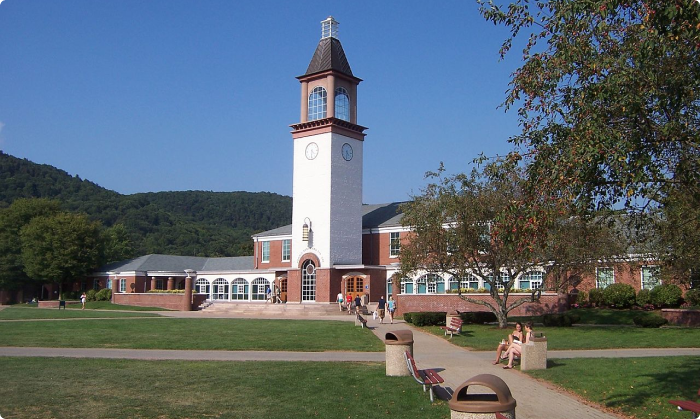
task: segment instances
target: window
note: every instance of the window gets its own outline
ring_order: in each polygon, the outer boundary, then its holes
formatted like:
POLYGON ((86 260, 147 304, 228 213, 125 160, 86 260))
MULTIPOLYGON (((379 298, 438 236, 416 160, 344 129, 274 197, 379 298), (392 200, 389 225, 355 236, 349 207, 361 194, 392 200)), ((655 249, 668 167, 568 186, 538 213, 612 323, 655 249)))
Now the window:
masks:
POLYGON ((394 232, 390 233, 390 257, 394 258, 399 256, 400 246, 400 233, 398 232, 394 232))
POLYGON ((325 118, 327 110, 327 94, 326 90, 322 87, 315 87, 309 96, 308 103, 308 117, 309 121, 312 121, 325 118))
POLYGON ((252 300, 261 300, 263 301, 267 299, 266 295, 266 291, 270 286, 270 281, 264 278, 255 278, 252 283, 252 292, 251 294, 252 300))
POLYGON ((291 260, 291 240, 287 239, 282 241, 282 260, 283 262, 287 262, 291 260))
POLYGON ((262 243, 262 257, 261 255, 262 262, 269 262, 270 260, 270 243, 269 241, 265 241, 263 242, 262 243))
POLYGON ((98 279, 94 279, 93 282, 93 290, 97 290, 96 291, 100 290, 100 280, 98 279))
POLYGON ((657 286, 662 282, 660 281, 659 268, 656 266, 644 266, 641 271, 642 279, 642 289, 652 289, 657 286))
POLYGON ((389 277, 388 279, 387 277, 387 298, 393 295, 393 277, 389 277))
POLYGON ((604 267, 606 268, 596 268, 596 288, 600 288, 603 289, 610 285, 614 283, 614 268, 604 267))
POLYGON ((126 291, 126 279, 123 278, 119 280, 119 292, 121 293, 125 293, 126 291))
POLYGON ((521 289, 536 289, 541 288, 542 284, 542 278, 543 276, 542 272, 534 271, 529 271, 520 278, 520 282, 519 287, 521 289))
POLYGON ((217 300, 228 300, 229 298, 228 293, 229 295, 229 284, 227 280, 223 278, 217 278, 212 285, 212 293, 211 298, 217 300))
POLYGON ((349 97, 348 93, 346 89, 342 87, 338 87, 335 91, 335 117, 342 120, 349 121, 349 97))
POLYGON ((444 279, 438 275, 434 274, 427 274, 422 276, 416 280, 417 290, 417 294, 434 294, 439 292, 444 294, 444 279))
POLYGON ((413 294, 414 292, 414 282, 412 281, 402 281, 401 286, 401 293, 404 294, 413 294))
POLYGON ((196 281, 195 285, 195 289, 197 293, 209 295, 210 291, 210 284, 208 280, 203 278, 201 278, 196 281))
POLYGON ((232 281, 232 300, 248 300, 249 284, 245 279, 241 278, 237 278, 232 281))
POLYGON ((310 260, 306 260, 303 264, 302 269, 302 301, 315 301, 316 291, 316 268, 314 262, 310 260))
POLYGON ((470 274, 465 278, 463 278, 461 282, 460 287, 468 290, 469 289, 478 290, 479 288, 479 278, 472 274, 470 274))

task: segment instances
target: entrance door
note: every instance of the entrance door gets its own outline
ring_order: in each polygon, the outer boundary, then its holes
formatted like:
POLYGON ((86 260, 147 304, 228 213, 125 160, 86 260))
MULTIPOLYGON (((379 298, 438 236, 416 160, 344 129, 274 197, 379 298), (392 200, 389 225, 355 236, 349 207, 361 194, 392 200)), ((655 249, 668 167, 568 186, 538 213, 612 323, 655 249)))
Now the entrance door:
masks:
POLYGON ((346 295, 351 293, 353 300, 358 294, 361 298, 364 294, 364 276, 352 276, 346 278, 346 295))

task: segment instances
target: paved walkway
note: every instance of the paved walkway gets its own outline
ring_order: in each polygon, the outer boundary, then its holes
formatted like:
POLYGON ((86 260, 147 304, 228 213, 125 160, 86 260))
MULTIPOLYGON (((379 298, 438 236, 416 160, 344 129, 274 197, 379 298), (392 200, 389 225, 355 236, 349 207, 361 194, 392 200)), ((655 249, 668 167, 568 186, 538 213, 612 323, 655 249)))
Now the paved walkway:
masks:
MULTIPOLYGON (((368 324, 373 333, 383 340, 387 332, 403 329, 413 330, 414 346, 414 356, 419 367, 436 369, 445 380, 444 386, 437 391, 438 397, 448 399, 453 391, 471 377, 486 373, 501 377, 507 384, 517 402, 516 414, 519 419, 561 418, 576 419, 618 419, 622 416, 605 412, 561 391, 546 383, 535 380, 516 370, 503 370, 500 366, 491 364, 494 352, 475 352, 453 345, 443 338, 425 333, 403 322, 384 324, 370 318, 368 324)), ((384 362, 385 352, 373 353, 341 352, 299 352, 168 350, 106 349, 72 348, 28 348, 0 347, 0 356, 16 356, 98 358, 158 359, 234 361, 252 360, 257 361, 369 361, 384 362)), ((647 349, 625 350, 565 351, 548 351, 548 358, 671 356, 687 355, 700 356, 700 348, 692 349, 647 349)), ((170 317, 211 317, 199 312, 160 312, 170 317)), ((322 317, 325 319, 352 321, 353 317, 345 315, 322 317)), ((470 388, 470 392, 479 392, 478 388, 470 388)), ((305 317, 311 321, 320 319, 305 317)), ((420 387, 416 386, 415 391, 420 391, 420 387)))

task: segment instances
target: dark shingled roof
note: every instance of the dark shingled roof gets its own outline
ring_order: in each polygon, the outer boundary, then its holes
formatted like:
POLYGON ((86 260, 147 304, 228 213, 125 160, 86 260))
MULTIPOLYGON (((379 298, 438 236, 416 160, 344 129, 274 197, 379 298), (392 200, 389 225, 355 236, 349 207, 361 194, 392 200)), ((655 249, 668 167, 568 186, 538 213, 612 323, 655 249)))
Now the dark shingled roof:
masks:
POLYGON ((133 259, 112 263, 104 266, 99 269, 100 272, 116 271, 119 272, 131 271, 146 272, 150 271, 154 272, 163 271, 173 272, 174 271, 184 271, 186 269, 192 269, 196 271, 239 270, 249 270, 254 268, 254 256, 231 257, 213 258, 201 257, 166 255, 158 254, 150 254, 133 259))
POLYGON ((312 59, 305 74, 305 76, 329 70, 334 70, 352 77, 354 77, 347 59, 341 44, 339 40, 332 37, 322 39, 319 43, 312 59))

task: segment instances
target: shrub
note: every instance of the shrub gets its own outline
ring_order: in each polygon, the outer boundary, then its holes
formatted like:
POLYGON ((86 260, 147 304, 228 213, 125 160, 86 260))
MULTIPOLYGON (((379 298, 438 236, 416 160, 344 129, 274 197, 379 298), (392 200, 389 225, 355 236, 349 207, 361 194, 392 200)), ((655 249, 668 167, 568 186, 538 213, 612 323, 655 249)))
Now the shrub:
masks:
POLYGON ((657 328, 666 324, 668 320, 658 315, 653 314, 651 315, 637 316, 633 318, 634 324, 645 328, 657 328))
POLYGON ((684 297, 686 302, 691 306, 700 306, 700 289, 691 289, 686 292, 685 297, 684 297))
POLYGON ((651 303, 658 307, 675 307, 681 304, 682 290, 677 285, 671 284, 664 284, 655 287, 650 292, 651 303))
POLYGON ((630 284, 616 283, 608 286, 603 291, 603 299, 605 304, 619 308, 628 308, 635 304, 635 290, 630 284))
POLYGON ((112 296, 112 290, 106 288, 101 290, 96 293, 96 301, 110 301, 112 296))
POLYGON ((603 290, 598 288, 594 288, 589 291, 589 302, 594 305, 599 306, 603 304, 604 299, 603 294, 603 290))
POLYGON ((446 316, 446 312, 414 312, 404 314, 404 320, 419 327, 424 326, 445 325, 446 316))
POLYGON ((574 315, 567 313, 560 314, 546 314, 542 316, 543 325, 547 327, 570 327, 574 323, 580 320, 580 318, 578 315, 574 315))
POLYGON ((478 324, 482 324, 492 322, 496 322, 498 317, 492 312, 460 312, 460 317, 464 323, 478 324))
POLYGON ((642 289, 637 293, 636 300, 636 304, 641 307, 645 307, 651 303, 651 299, 650 290, 648 289, 642 289))
POLYGON ((86 292, 86 300, 89 301, 96 301, 96 297, 97 291, 93 289, 91 289, 86 292))
POLYGON ((588 300, 588 293, 584 291, 579 291, 577 294, 576 300, 575 302, 580 305, 584 305, 587 304, 588 300))

